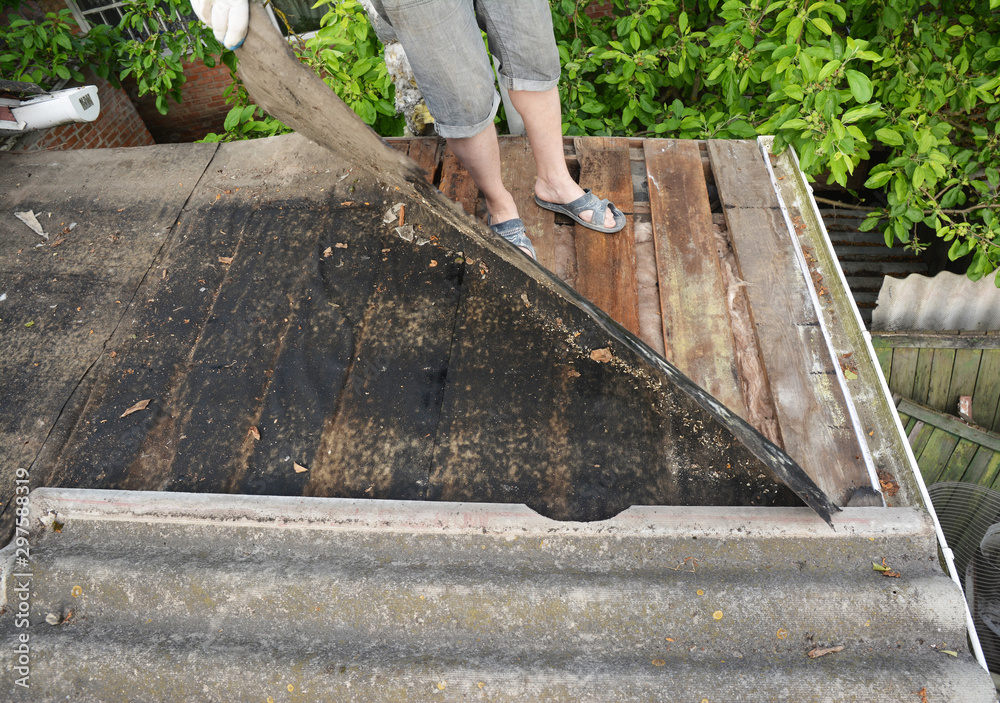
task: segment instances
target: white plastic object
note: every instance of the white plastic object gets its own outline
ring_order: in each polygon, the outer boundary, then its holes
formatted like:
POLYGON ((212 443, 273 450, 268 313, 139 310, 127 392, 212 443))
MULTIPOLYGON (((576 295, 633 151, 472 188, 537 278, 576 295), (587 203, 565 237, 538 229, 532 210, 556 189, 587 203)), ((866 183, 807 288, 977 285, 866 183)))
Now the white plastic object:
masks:
POLYGON ((25 123, 25 130, 37 130, 77 122, 93 122, 100 115, 100 103, 97 87, 92 85, 57 91, 32 98, 11 109, 16 120, 25 123))

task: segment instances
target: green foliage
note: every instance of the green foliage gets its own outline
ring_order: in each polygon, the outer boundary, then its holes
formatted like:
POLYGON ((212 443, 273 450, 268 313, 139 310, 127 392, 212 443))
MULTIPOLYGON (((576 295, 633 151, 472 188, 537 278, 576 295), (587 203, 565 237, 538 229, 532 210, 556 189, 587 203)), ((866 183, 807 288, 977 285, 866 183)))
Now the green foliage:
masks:
POLYGON ((923 223, 951 244, 952 259, 972 253, 967 275, 976 280, 1000 265, 1000 226, 997 172, 1000 165, 1000 27, 999 0, 937 0, 925 5, 912 0, 702 0, 694 4, 677 0, 612 0, 613 17, 592 20, 583 14, 585 0, 553 0, 553 20, 564 70, 561 90, 565 134, 642 135, 682 138, 749 138, 773 133, 778 150, 793 146, 806 173, 846 187, 856 169, 868 175, 866 187, 884 191, 887 203, 865 221, 866 228, 882 227, 888 245, 898 241, 917 251, 927 247, 916 235, 916 225, 923 223))
POLYGON ((84 81, 81 68, 88 67, 101 77, 119 86, 120 80, 130 75, 135 78, 140 95, 155 94, 157 110, 166 115, 169 97, 180 103, 180 89, 185 77, 181 61, 196 58, 211 66, 224 50, 204 24, 184 18, 192 12, 188 0, 124 0, 122 21, 117 28, 96 23, 84 34, 69 10, 46 14, 43 21, 37 22, 15 17, 7 26, 0 26, 0 75, 13 80, 29 80, 49 89, 61 80, 84 81), (132 39, 130 32, 146 39, 132 39))
MULTIPOLYGON (((0 75, 10 80, 31 81, 47 89, 61 80, 71 80, 82 81, 84 77, 78 68, 90 62, 92 57, 100 56, 110 51, 118 35, 114 28, 103 26, 86 36, 77 33, 79 28, 70 10, 66 9, 56 12, 47 13, 42 21, 31 21, 21 18, 15 18, 5 27, 0 26, 0 75)), ((97 72, 107 79, 109 72, 105 64, 103 72, 97 72)))
POLYGON ((224 49, 207 27, 197 20, 188 20, 192 12, 189 0, 124 0, 123 16, 118 28, 124 38, 130 33, 145 39, 126 38, 115 47, 115 58, 120 66, 120 78, 133 77, 138 87, 139 95, 154 94, 157 110, 162 114, 168 113, 168 97, 181 103, 181 87, 185 80, 182 61, 200 60, 210 67, 215 66, 215 55, 223 55, 224 49))

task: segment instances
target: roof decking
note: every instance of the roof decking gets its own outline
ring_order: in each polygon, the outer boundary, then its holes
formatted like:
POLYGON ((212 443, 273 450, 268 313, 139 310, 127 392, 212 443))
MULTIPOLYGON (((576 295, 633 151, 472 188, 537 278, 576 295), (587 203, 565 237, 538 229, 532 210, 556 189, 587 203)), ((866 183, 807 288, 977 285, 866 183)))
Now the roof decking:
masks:
MULTIPOLYGON (((582 185, 610 198, 631 217, 620 236, 601 235, 535 206, 533 199, 534 165, 526 138, 501 137, 501 158, 505 176, 538 253, 540 263, 579 291, 760 431, 784 448, 837 503, 844 505, 858 487, 873 485, 859 426, 843 390, 845 381, 821 328, 813 287, 798 259, 774 184, 756 143, 584 138, 566 139, 566 158, 582 185)), ((392 140, 426 171, 428 179, 471 214, 485 215, 474 185, 443 141, 432 139, 392 140)))

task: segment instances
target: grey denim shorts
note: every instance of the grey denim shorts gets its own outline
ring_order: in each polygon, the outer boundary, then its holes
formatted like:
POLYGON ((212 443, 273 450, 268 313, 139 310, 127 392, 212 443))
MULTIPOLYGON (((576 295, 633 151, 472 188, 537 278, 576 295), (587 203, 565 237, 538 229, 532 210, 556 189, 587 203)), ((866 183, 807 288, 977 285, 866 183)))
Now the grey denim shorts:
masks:
POLYGON ((440 135, 447 138, 462 138, 477 135, 492 123, 500 102, 496 89, 493 69, 480 30, 487 32, 489 50, 500 62, 499 76, 508 90, 546 91, 557 85, 560 72, 559 57, 554 38, 548 0, 372 0, 376 10, 393 28, 409 59, 415 76, 440 135))

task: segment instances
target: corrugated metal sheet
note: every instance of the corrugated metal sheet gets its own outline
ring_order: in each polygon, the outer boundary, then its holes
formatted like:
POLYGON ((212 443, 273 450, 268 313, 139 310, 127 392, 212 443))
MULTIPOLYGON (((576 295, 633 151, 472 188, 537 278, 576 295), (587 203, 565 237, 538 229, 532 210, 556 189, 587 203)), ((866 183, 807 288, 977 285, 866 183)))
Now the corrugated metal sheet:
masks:
POLYGON ((902 279, 887 277, 884 281, 872 319, 872 329, 884 331, 919 330, 928 331, 961 330, 987 331, 1000 329, 1000 289, 994 283, 995 274, 973 282, 965 276, 947 272, 942 272, 933 277, 914 274, 902 279))

